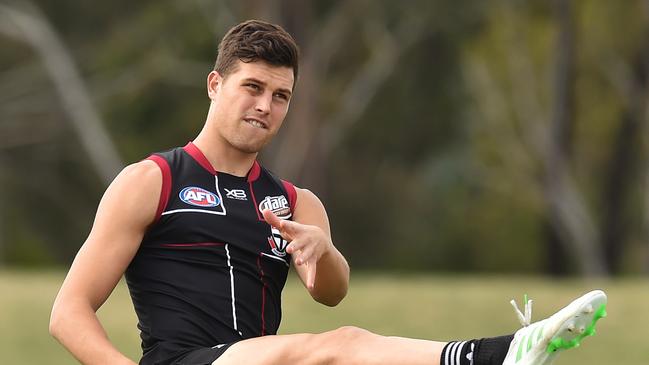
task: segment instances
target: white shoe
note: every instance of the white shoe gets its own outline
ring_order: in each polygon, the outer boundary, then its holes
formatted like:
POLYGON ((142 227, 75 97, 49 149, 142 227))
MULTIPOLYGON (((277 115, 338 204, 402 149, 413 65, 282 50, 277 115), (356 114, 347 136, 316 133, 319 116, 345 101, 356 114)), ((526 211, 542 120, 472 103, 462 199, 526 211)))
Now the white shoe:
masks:
POLYGON ((559 351, 579 346, 581 342, 585 337, 594 335, 596 322, 606 316, 606 308, 607 298, 605 293, 599 289, 588 293, 577 299, 550 317, 538 322, 531 324, 531 300, 525 299, 525 314, 521 313, 512 299, 512 302, 524 327, 515 333, 504 361, 502 365, 548 365, 552 363, 559 351))

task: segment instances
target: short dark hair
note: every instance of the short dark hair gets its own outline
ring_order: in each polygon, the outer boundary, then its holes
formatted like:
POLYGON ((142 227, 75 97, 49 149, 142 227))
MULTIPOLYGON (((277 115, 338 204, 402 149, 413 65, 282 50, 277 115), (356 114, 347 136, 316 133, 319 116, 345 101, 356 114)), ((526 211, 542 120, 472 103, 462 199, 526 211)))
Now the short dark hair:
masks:
POLYGON ((292 68, 295 82, 297 81, 299 52, 298 47, 293 37, 280 26, 259 20, 247 20, 231 28, 222 39, 218 47, 218 55, 213 69, 218 72, 224 77, 229 73, 235 71, 236 61, 248 62, 263 61, 274 66, 284 66, 292 68))

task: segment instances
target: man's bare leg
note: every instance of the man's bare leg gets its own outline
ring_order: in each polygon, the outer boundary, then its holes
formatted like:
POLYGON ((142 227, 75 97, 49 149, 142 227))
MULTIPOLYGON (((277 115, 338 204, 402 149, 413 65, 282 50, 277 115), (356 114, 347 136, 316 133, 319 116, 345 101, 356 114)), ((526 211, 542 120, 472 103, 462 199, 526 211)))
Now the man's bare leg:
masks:
POLYGON ((580 297, 550 317, 531 324, 531 303, 526 299, 525 314, 516 309, 524 327, 513 335, 447 343, 376 335, 368 331, 353 327, 344 327, 320 334, 305 334, 269 336, 241 341, 231 346, 213 365, 236 365, 241 364, 264 365, 393 365, 441 365, 442 360, 444 365, 542 365, 551 364, 559 352, 578 346, 584 338, 593 335, 597 321, 606 316, 607 296, 602 290, 595 290, 580 297))
POLYGON ((396 364, 409 365, 439 365, 441 353, 445 343, 423 340, 394 337, 381 336, 356 327, 343 327, 335 330, 319 334, 302 334, 267 336, 242 341, 231 346, 213 365, 238 365, 242 364, 259 365, 288 365, 292 364, 309 365, 318 365, 322 364, 333 365, 392 365, 396 364))

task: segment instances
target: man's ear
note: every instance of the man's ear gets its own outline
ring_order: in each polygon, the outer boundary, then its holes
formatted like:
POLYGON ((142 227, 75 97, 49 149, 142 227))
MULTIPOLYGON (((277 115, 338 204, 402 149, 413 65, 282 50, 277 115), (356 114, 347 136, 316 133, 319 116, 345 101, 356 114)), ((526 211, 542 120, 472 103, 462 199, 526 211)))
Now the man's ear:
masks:
POLYGON ((216 71, 212 71, 208 74, 207 79, 207 92, 210 99, 214 99, 214 98, 220 89, 223 79, 221 75, 216 71))

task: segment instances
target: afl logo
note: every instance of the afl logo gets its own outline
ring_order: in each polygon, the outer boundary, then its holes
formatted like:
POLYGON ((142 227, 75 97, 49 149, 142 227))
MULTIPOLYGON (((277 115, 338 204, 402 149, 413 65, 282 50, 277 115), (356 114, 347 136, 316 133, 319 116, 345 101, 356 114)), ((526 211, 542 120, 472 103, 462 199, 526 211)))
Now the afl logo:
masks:
POLYGON ((201 188, 197 187, 185 187, 179 194, 180 199, 185 203, 196 206, 203 207, 215 207, 220 204, 220 200, 217 195, 211 192, 201 188))

